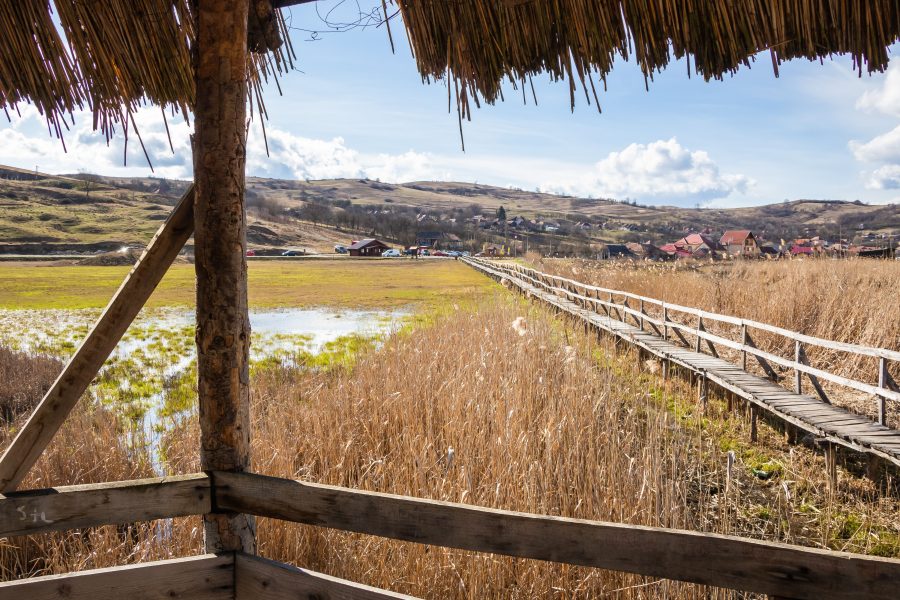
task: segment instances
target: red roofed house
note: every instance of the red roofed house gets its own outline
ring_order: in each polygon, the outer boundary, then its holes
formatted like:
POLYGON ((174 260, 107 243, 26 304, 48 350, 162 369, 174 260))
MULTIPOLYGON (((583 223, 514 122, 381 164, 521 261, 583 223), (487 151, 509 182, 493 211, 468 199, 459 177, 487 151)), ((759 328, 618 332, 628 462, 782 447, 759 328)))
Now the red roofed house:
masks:
POLYGON ((809 246, 803 246, 794 244, 790 249, 790 254, 793 256, 812 256, 816 253, 813 248, 809 246))
POLYGON ((755 237, 751 231, 747 230, 732 230, 724 233, 720 240, 720 243, 730 256, 748 257, 757 258, 760 254, 760 247, 755 237))
POLYGON ((693 255, 708 255, 715 251, 720 249, 719 244, 713 239, 704 234, 697 233, 693 233, 675 242, 674 245, 678 250, 686 251, 693 255))

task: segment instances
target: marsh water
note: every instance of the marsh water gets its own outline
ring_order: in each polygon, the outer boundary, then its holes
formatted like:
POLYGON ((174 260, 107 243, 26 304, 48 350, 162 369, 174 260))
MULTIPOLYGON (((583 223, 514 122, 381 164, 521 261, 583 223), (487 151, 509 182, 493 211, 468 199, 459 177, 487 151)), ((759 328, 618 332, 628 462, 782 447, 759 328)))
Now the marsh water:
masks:
MULTIPOLYGON (((163 470, 159 460, 158 444, 160 435, 194 409, 196 394, 196 353, 194 345, 194 314, 186 309, 167 308, 143 311, 128 330, 88 390, 91 398, 118 414, 125 424, 133 443, 151 446, 157 470, 163 470)), ((405 309, 388 311, 358 311, 327 308, 287 309, 251 311, 251 369, 266 364, 316 369, 347 362, 360 347, 377 343, 380 337, 398 327, 411 312, 405 309)), ((72 354, 100 314, 99 310, 0 310, 0 344, 31 353, 50 355, 65 360, 72 354)))

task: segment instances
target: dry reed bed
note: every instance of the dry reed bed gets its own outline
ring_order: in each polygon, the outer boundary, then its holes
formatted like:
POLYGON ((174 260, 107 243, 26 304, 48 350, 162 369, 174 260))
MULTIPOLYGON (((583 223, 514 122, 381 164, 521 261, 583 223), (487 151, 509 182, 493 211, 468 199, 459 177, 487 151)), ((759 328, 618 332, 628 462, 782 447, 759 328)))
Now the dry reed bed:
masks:
MULTIPOLYGON (((461 311, 419 331, 389 339, 381 350, 363 355, 352 370, 313 374, 280 368, 258 373, 254 382, 254 469, 263 473, 351 487, 537 513, 741 534, 806 544, 891 554, 900 552, 892 512, 898 504, 870 483, 846 477, 838 494, 827 494, 821 458, 806 449, 789 449, 778 432, 762 427, 765 452, 749 448, 749 426, 722 403, 712 402, 705 416, 699 415, 690 386, 671 380, 666 388, 657 375, 640 370, 633 356, 615 351, 609 339, 602 340, 523 301, 502 300, 472 312, 461 311), (851 513, 857 526, 846 541, 839 530, 851 513), (730 479, 726 467, 728 449, 737 453, 730 479), (776 475, 764 482, 751 472, 769 469, 776 475), (524 316, 525 329, 513 325, 524 316)), ((696 586, 650 581, 635 576, 432 548, 262 519, 260 526, 261 551, 267 556, 369 584, 430 598, 526 597, 612 595, 623 598, 695 598, 696 586)), ((180 473, 196 470, 197 427, 192 421, 173 437, 167 453, 180 473)))
MULTIPOLYGON (((879 492, 871 483, 845 478, 837 494, 826 494, 820 458, 803 449, 786 450, 781 437, 764 427, 761 433, 767 454, 761 458, 738 441, 747 437, 746 423, 739 418, 721 419, 725 406, 713 401, 702 419, 686 385, 671 379, 666 388, 655 374, 640 371, 632 356, 615 352, 609 339, 600 340, 530 304, 500 295, 472 310, 453 311, 412 332, 391 336, 380 350, 364 352, 353 367, 321 372, 269 367, 253 374, 254 469, 261 473, 374 490, 556 515, 724 532, 887 554, 900 554, 900 536, 893 518, 899 507, 894 497, 879 492), (780 465, 770 481, 759 481, 748 469, 765 458, 780 465), (727 448, 736 452, 737 462, 729 479, 725 466, 727 448), (835 531, 846 527, 847 514, 853 514, 853 529, 844 541, 835 531)), ((695 586, 588 569, 435 548, 261 519, 259 533, 262 554, 362 582, 429 598, 540 597, 694 598, 705 593, 695 586)), ((198 552, 197 519, 177 519, 170 537, 159 537, 160 526, 139 525, 130 536, 117 527, 8 540, 0 555, 5 578, 23 573, 56 572, 198 552)), ((30 487, 141 476, 148 472, 143 453, 121 447, 121 435, 102 412, 84 409, 69 423, 26 485, 30 487)), ((173 473, 199 470, 196 418, 169 434, 165 452, 173 473)))
MULTIPOLYGON (((668 264, 573 260, 536 259, 531 262, 534 268, 594 285, 640 294, 669 302, 767 323, 809 335, 837 341, 900 350, 900 264, 895 261, 856 260, 739 261, 732 263, 703 263, 683 262, 668 264)), ((806 351, 812 364, 843 376, 874 384, 878 384, 878 359, 807 346, 806 351)), ((827 390, 834 393, 835 403, 874 418, 877 414, 877 403, 867 395, 823 382, 827 390)), ((793 359, 793 343, 779 336, 753 331, 754 341, 765 350, 793 359)), ((739 328, 707 321, 705 325, 714 333, 722 333, 734 340, 740 340, 739 328)), ((890 424, 900 428, 900 405, 889 403, 890 424)), ((692 327, 696 325, 696 318, 672 312, 671 316, 692 327)), ((792 371, 774 366, 785 379, 782 384, 792 388, 792 371)), ((739 355, 727 349, 718 348, 724 358, 739 361, 739 355)), ((895 380, 900 381, 900 364, 888 364, 895 380)), ((763 374, 751 357, 749 367, 763 374)), ((813 393, 809 382, 804 382, 805 389, 813 393)))

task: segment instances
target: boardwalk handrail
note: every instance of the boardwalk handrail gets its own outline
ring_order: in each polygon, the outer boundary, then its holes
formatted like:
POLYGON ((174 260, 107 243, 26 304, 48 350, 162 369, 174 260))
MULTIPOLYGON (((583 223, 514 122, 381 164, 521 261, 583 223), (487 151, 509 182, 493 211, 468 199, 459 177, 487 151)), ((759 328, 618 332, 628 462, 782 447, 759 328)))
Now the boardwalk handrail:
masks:
POLYGON ((468 258, 466 262, 481 269, 504 275, 513 281, 517 278, 528 279, 531 283, 585 305, 601 306, 631 316, 643 326, 644 321, 659 327, 691 334, 699 340, 723 346, 793 370, 795 374, 795 389, 800 390, 800 374, 808 375, 819 394, 825 396, 817 380, 826 380, 845 387, 876 396, 879 400, 879 420, 883 425, 886 421, 885 399, 900 402, 900 390, 891 379, 886 361, 900 361, 900 352, 886 349, 822 339, 764 323, 670 303, 633 293, 590 285, 571 279, 549 274, 515 263, 503 263, 468 258), (880 358, 878 385, 842 376, 807 364, 803 359, 805 355, 801 344, 808 344, 854 354, 880 358), (738 342, 705 330, 702 326, 703 320, 720 322, 746 329, 755 329, 768 332, 794 341, 796 352, 793 360, 756 347, 745 336, 738 342), (650 303, 663 309, 663 318, 659 319, 628 306, 627 299, 637 300, 643 306, 650 303), (698 326, 690 326, 668 318, 669 310, 697 316, 698 326), (600 293, 607 294, 607 300, 599 299, 600 293), (625 298, 621 303, 616 301, 616 297, 625 298))
POLYGON ((591 285, 576 280, 546 273, 518 264, 499 264, 477 259, 470 259, 471 262, 486 263, 493 267, 508 271, 510 267, 519 273, 530 273, 586 290, 614 295, 636 300, 684 313, 737 326, 745 326, 792 339, 807 344, 835 350, 896 361, 900 361, 900 351, 832 340, 812 336, 754 320, 711 312, 696 308, 672 303, 634 293, 591 285))
MULTIPOLYGON (((900 587, 900 560, 819 549, 725 535, 524 513, 318 484, 249 473, 213 472, 184 476, 29 491, 0 496, 0 537, 223 511, 232 511, 418 543, 606 569, 791 598, 891 598, 900 587)), ((17 597, 26 581, 0 583, 0 599, 17 597)), ((116 569, 127 577, 131 566, 104 570, 104 584, 113 586, 116 569)), ((66 576, 55 576, 57 585, 66 582, 66 576)))

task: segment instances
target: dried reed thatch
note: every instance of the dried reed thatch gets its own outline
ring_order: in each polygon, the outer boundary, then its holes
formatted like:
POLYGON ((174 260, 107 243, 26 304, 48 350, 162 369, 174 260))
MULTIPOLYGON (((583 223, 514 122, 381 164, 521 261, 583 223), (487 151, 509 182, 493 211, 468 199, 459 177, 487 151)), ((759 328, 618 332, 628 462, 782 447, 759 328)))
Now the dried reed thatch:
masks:
POLYGON ((864 67, 870 72, 883 70, 888 64, 888 47, 900 37, 900 2, 893 0, 397 0, 422 76, 427 80, 450 74, 454 80, 461 116, 470 116, 469 97, 478 105, 480 97, 490 103, 503 96, 500 87, 503 78, 524 85, 531 76, 545 71, 555 79, 568 79, 574 105, 577 82, 597 100, 591 73, 595 71, 604 82, 616 58, 635 58, 648 80, 672 59, 687 56, 696 72, 707 79, 719 78, 750 62, 755 54, 768 49, 776 72, 781 61, 799 57, 819 59, 838 53, 851 55, 861 73, 864 67))
MULTIPOLYGON (((194 18, 191 12, 192 0, 55 0, 51 6, 50 0, 0 0, 0 105, 4 110, 15 109, 19 102, 32 102, 60 137, 66 125, 66 115, 76 109, 88 108, 93 112, 94 127, 110 136, 118 124, 127 131, 135 122, 129 117, 139 105, 150 103, 187 115, 194 102, 194 86, 191 57, 191 45, 194 39, 194 18), (54 24, 54 11, 62 32, 54 24)), ((291 68, 294 55, 289 43, 285 23, 267 0, 251 0, 250 83, 257 108, 264 111, 259 90, 261 81, 291 68)))
MULTIPOLYGON (((592 72, 604 80, 617 58, 635 58, 648 80, 672 59, 687 56, 695 72, 708 79, 720 77, 750 63, 758 52, 769 50, 775 70, 783 60, 799 57, 818 60, 836 53, 851 54, 859 71, 883 70, 888 62, 888 47, 900 37, 900 2, 896 0, 391 0, 401 14, 423 79, 453 77, 460 117, 470 117, 469 100, 493 102, 502 96, 501 83, 507 78, 516 86, 541 71, 568 81, 573 104, 579 81, 588 99, 597 97, 592 72)), ((190 57, 194 31, 190 0, 53 0, 66 40, 53 24, 50 0, 0 0, 0 107, 7 109, 25 100, 34 103, 59 134, 67 112, 88 106, 94 113, 95 126, 109 134, 117 122, 127 126, 129 114, 144 101, 185 112, 193 105, 193 82, 190 57)), ((279 11, 271 9, 312 0, 251 0, 252 96, 262 111, 259 82, 291 66, 293 55, 279 11)))

